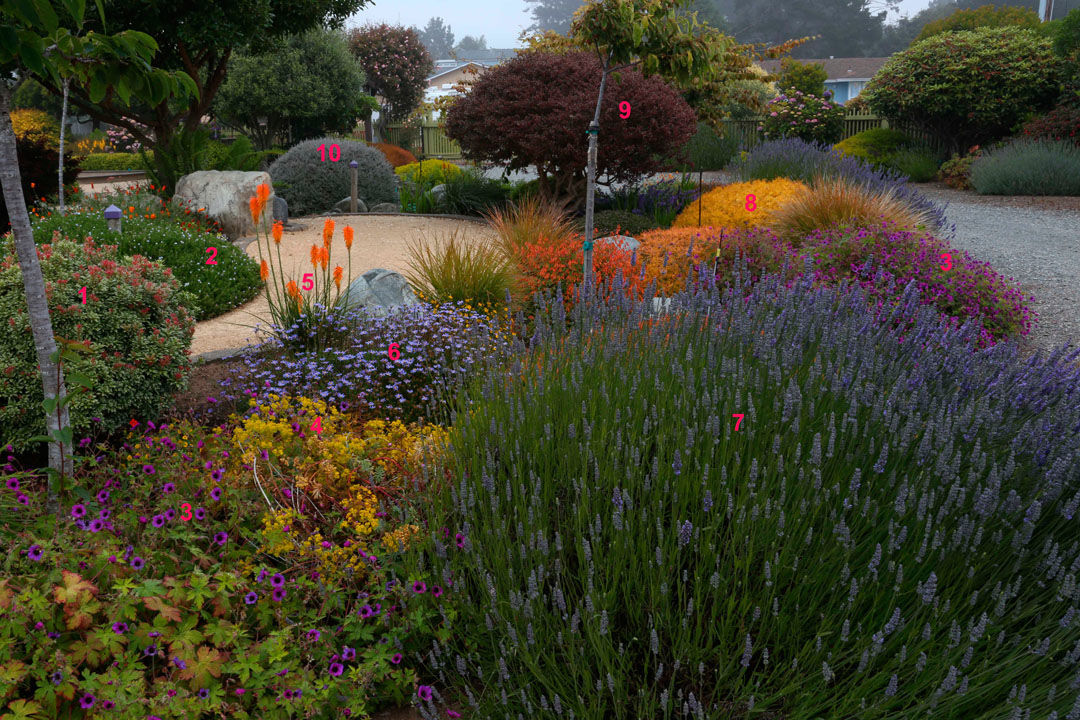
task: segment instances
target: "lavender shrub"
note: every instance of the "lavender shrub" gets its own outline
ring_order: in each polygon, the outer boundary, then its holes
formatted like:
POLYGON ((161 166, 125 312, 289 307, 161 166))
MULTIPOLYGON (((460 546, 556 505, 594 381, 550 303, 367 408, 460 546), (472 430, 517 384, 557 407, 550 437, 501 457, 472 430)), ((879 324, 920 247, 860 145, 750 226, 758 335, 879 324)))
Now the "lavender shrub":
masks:
POLYGON ((431 416, 436 404, 482 364, 504 356, 509 346, 497 321, 469 309, 461 303, 445 303, 436 308, 423 302, 380 317, 366 308, 326 316, 334 325, 323 330, 336 338, 334 344, 319 352, 289 351, 290 347, 301 346, 310 324, 303 317, 291 328, 272 334, 271 338, 243 357, 243 367, 225 382, 225 400, 274 394, 318 398, 345 411, 410 420, 431 416), (397 360, 391 357, 390 344, 396 344, 397 360))
POLYGON ((472 705, 475 718, 856 718, 1077 718, 1080 714, 1080 376, 1076 351, 1021 361, 1011 342, 972 353, 976 326, 949 327, 918 301, 913 283, 894 312, 916 319, 901 338, 888 324, 876 324, 859 287, 814 287, 808 275, 788 288, 774 275, 752 287, 738 281, 721 293, 715 286, 673 297, 668 313, 657 315, 613 292, 607 305, 577 304, 568 324, 559 305, 540 310, 530 354, 509 371, 487 373, 460 396, 446 464, 454 479, 426 509, 433 538, 414 560, 442 577, 461 598, 457 637, 434 646, 426 661, 431 678, 472 705))
POLYGON ((780 177, 811 184, 819 178, 843 178, 860 184, 872 191, 890 190, 900 199, 916 209, 928 211, 934 219, 935 230, 944 231, 949 238, 954 235, 955 227, 947 224, 944 206, 939 205, 908 184, 905 176, 890 168, 877 168, 857 157, 846 155, 826 145, 808 142, 797 137, 763 142, 754 147, 732 166, 731 171, 742 181, 774 179, 780 177))

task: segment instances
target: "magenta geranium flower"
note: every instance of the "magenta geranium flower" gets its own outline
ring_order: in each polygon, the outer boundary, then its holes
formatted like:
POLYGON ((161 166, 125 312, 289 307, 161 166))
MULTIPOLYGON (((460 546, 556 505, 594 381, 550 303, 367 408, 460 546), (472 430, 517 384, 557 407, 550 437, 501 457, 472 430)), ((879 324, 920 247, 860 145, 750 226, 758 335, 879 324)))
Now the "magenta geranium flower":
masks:
POLYGON ((153 474, 156 472, 156 468, 151 464, 143 464, 142 468, 145 474, 153 474))
POLYGON ((342 651, 342 655, 343 659, 352 661, 356 656, 356 650, 350 647, 344 646, 342 651))
POLYGON ((223 531, 215 534, 214 539, 215 543, 220 546, 226 544, 228 538, 228 534, 223 531))
POLYGON ((244 600, 246 604, 250 605, 256 603, 258 599, 258 594, 252 591, 246 594, 244 600))
POLYGON ((216 487, 212 489, 210 494, 212 499, 215 501, 219 501, 221 499, 223 492, 220 487, 216 487))
POLYGON ((426 590, 426 584, 422 581, 417 581, 413 583, 412 588, 414 593, 419 594, 423 594, 426 590))
POLYGON ((127 623, 123 622, 116 622, 112 624, 112 629, 115 634, 121 635, 126 633, 128 629, 127 623))
POLYGON ((80 707, 84 709, 88 709, 93 707, 96 699, 94 695, 88 693, 83 695, 80 699, 80 707))
POLYGON ((72 507, 71 512, 71 516, 75 518, 80 518, 86 515, 86 507, 82 504, 77 504, 72 507))
POLYGON ((344 667, 340 662, 334 662, 330 664, 328 671, 331 676, 336 677, 340 676, 343 673, 344 667))
POLYGON ((432 696, 432 690, 431 686, 422 685, 418 687, 417 696, 421 699, 426 701, 431 700, 432 696))
POLYGON ((172 482, 168 482, 163 485, 162 489, 163 493, 168 494, 172 494, 175 490, 175 484, 172 482))
POLYGON ((36 544, 31 545, 27 552, 27 555, 29 559, 36 562, 41 560, 43 556, 43 551, 40 545, 36 544))
POLYGON ((6 485, 10 490, 18 490, 20 487, 20 481, 16 477, 7 478, 6 485))
POLYGON ((306 635, 309 640, 316 641, 320 639, 321 635, 320 631, 316 629, 312 629, 307 632, 306 635))
POLYGON ((280 602, 284 600, 286 596, 287 592, 284 588, 275 588, 272 592, 272 599, 276 602, 280 602))
POLYGON ((403 657, 401 653, 395 653, 390 660, 393 664, 398 664, 402 661, 403 657))

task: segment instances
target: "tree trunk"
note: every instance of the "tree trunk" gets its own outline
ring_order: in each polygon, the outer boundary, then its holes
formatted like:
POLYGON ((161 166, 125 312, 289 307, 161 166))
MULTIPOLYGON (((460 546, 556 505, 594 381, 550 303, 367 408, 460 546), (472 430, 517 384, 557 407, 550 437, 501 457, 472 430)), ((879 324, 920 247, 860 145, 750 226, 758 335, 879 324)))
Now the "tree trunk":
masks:
MULTIPOLYGON (((64 396, 66 392, 62 369, 50 358, 57 350, 46 297, 44 281, 24 197, 18 163, 15 137, 10 117, 11 95, 7 83, 0 80, 0 182, 8 210, 25 291, 30 322, 45 398, 50 399, 64 396)), ((50 441, 48 449, 49 467, 59 472, 61 476, 70 475, 73 468, 70 446, 50 441)), ((61 403, 56 413, 45 413, 46 430, 50 434, 70 425, 67 407, 61 403)), ((59 510, 58 489, 59 480, 52 473, 48 487, 47 510, 58 517, 59 510)))
POLYGON ((607 74, 607 64, 605 63, 602 73, 601 81, 593 120, 588 130, 589 142, 587 166, 586 206, 585 215, 585 226, 583 284, 586 289, 592 282, 592 239, 594 228, 595 181, 597 158, 599 123, 599 119, 607 74))
POLYGON ((64 192, 64 144, 68 105, 69 88, 70 78, 64 78, 62 113, 59 138, 59 160, 58 164, 59 186, 59 213, 61 216, 65 215, 64 192))

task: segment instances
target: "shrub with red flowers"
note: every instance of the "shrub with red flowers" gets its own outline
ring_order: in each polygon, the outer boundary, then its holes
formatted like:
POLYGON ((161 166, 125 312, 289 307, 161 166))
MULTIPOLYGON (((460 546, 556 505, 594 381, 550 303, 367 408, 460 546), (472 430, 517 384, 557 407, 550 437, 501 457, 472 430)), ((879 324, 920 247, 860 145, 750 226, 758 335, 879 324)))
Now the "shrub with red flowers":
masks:
MULTIPOLYGON (((122 427, 133 417, 153 416, 167 408, 173 394, 185 386, 190 364, 188 353, 195 322, 189 310, 195 298, 182 289, 170 270, 139 255, 119 256, 115 246, 98 246, 91 238, 80 244, 54 236, 54 242, 40 245, 38 251, 55 335, 84 346, 80 362, 70 363, 64 371, 81 373, 93 382, 91 391, 74 397, 69 407, 75 433, 85 433, 95 428, 110 433, 122 427), (90 419, 101 419, 95 426, 90 419)), ((5 319, 0 339, 0 440, 22 450, 31 446, 30 438, 46 432, 41 406, 43 394, 20 269, 11 238, 0 258, 0 318, 5 319)))
POLYGON ((1062 104, 1047 114, 1035 118, 1026 123, 1022 129, 1022 135, 1038 140, 1065 140, 1080 145, 1080 107, 1076 107, 1062 104))
MULTIPOLYGON (((564 292, 563 299, 567 308, 572 307, 583 279, 583 241, 581 237, 572 235, 553 240, 542 237, 535 241, 525 243, 517 258, 518 268, 521 273, 523 289, 527 298, 538 292, 555 290, 560 284, 564 292)), ((620 273, 625 281, 625 291, 640 298, 645 285, 640 276, 639 267, 632 264, 632 253, 609 242, 595 242, 593 248, 593 268, 597 288, 609 292, 610 286, 620 273)))
POLYGON ((781 94, 769 102, 764 113, 764 118, 759 128, 764 138, 774 140, 790 137, 797 137, 809 142, 832 144, 838 142, 843 134, 845 109, 841 105, 831 101, 832 95, 829 90, 821 97, 795 90, 791 95, 781 94))
POLYGON ((362 27, 351 29, 346 38, 350 52, 355 56, 364 70, 365 78, 364 90, 371 95, 383 98, 380 113, 380 122, 403 120, 419 105, 423 97, 426 77, 430 75, 434 67, 433 62, 415 29, 399 26, 369 24, 362 27))

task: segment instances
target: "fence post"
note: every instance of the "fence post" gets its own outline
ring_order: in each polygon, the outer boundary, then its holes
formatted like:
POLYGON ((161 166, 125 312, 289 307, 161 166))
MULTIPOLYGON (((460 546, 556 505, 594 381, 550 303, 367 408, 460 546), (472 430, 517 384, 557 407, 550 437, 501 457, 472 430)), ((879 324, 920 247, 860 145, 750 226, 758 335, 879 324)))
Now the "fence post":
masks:
POLYGON ((358 162, 354 160, 349 163, 351 179, 350 213, 357 213, 358 203, 358 162))

